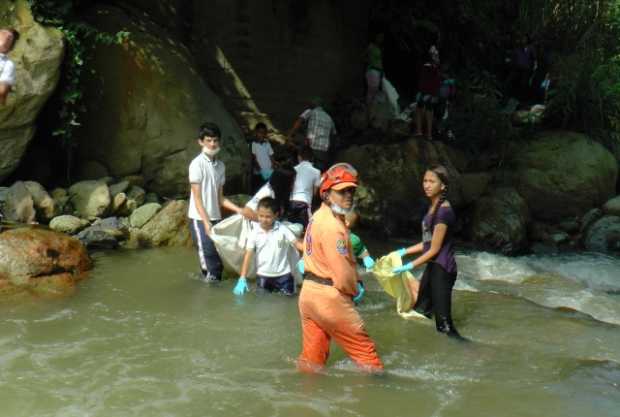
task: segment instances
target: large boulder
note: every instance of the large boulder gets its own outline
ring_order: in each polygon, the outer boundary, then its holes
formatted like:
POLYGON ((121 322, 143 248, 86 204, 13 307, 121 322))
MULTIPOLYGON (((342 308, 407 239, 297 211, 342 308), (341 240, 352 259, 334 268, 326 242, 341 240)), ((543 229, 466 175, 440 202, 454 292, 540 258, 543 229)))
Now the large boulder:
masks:
POLYGON ((620 216, 604 216, 594 223, 587 231, 584 242, 586 249, 593 251, 620 255, 620 216))
POLYGON ((479 247, 500 252, 504 254, 515 254, 525 249, 527 242, 527 225, 529 218, 528 206, 523 198, 513 188, 496 188, 492 194, 481 197, 475 204, 471 218, 469 228, 470 237, 479 247))
POLYGON ((524 144, 517 150, 511 162, 513 170, 513 182, 520 195, 528 201, 534 217, 543 220, 580 216, 590 209, 601 205, 614 195, 618 173, 618 167, 614 156, 601 145, 582 134, 563 131, 554 131, 544 133, 524 144))
POLYGON ((460 207, 463 203, 460 173, 455 167, 450 158, 449 147, 441 143, 415 139, 411 139, 405 142, 392 144, 373 144, 351 147, 338 154, 337 160, 351 163, 359 172, 362 185, 359 190, 356 204, 364 221, 370 226, 389 234, 397 231, 408 233, 413 229, 418 229, 421 221, 422 207, 427 201, 422 189, 422 181, 426 168, 435 164, 445 165, 450 174, 449 198, 454 206, 460 207))
POLYGON ((62 295, 73 291, 77 281, 83 278, 92 265, 85 249, 78 240, 56 232, 34 228, 20 228, 0 233, 0 294, 11 294, 27 292, 38 294, 42 293, 46 295, 62 295))
POLYGON ((82 181, 72 185, 69 189, 70 200, 75 210, 80 217, 88 218, 91 217, 101 217, 108 209, 111 203, 111 198, 109 189, 106 183, 102 181, 82 181))
POLYGON ((10 93, 6 105, 0 107, 0 177, 0 183, 17 168, 36 129, 35 122, 38 114, 56 86, 59 79, 64 48, 62 35, 59 30, 39 25, 33 18, 27 0, 0 0, 0 27, 14 27, 20 32, 21 36, 14 49, 8 56, 16 63, 16 85, 14 91, 10 93))
POLYGON ((187 215, 188 203, 182 200, 175 200, 168 203, 149 221, 139 231, 137 236, 140 246, 154 247, 161 246, 186 246, 190 244, 191 240, 187 215))
POLYGON ((149 189, 163 195, 187 195, 187 170, 190 162, 200 151, 196 141, 199 126, 206 121, 217 122, 222 132, 222 151, 220 155, 227 165, 227 186, 239 187, 246 172, 249 159, 248 150, 242 131, 198 72, 191 54, 172 34, 148 20, 148 16, 132 17, 122 10, 111 6, 102 6, 94 9, 88 20, 100 30, 111 33, 126 30, 132 34, 123 45, 99 46, 92 65, 98 75, 87 82, 85 95, 90 110, 84 115, 83 128, 79 134, 78 165, 96 161, 105 166, 111 176, 120 177, 135 174, 142 174, 149 189))

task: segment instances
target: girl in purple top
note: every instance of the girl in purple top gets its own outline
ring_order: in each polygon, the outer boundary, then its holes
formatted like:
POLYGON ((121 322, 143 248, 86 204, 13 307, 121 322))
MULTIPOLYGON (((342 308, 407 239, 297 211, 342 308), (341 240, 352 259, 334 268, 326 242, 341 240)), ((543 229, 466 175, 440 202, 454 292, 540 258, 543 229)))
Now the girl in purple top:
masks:
POLYGON ((435 316, 436 326, 437 331, 456 338, 462 339, 453 324, 451 314, 451 300, 452 290, 457 274, 457 268, 454 255, 453 240, 453 235, 456 219, 454 212, 446 198, 448 187, 448 173, 444 166, 434 166, 427 170, 424 176, 423 183, 424 192, 430 200, 431 206, 422 223, 422 242, 407 248, 402 248, 398 252, 401 257, 406 255, 422 253, 415 260, 395 269, 393 273, 399 273, 410 270, 422 265, 427 264, 421 280, 418 297, 414 306, 415 311, 428 317, 435 316))

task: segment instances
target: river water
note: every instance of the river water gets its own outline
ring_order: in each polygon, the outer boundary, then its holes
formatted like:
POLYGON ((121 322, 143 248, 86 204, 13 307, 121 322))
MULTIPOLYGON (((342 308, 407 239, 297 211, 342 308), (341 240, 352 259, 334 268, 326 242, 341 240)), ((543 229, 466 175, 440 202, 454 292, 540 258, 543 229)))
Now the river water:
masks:
POLYGON ((252 293, 237 301, 231 292, 232 280, 212 287, 197 280, 195 251, 180 248, 95 254, 96 266, 89 279, 83 282, 75 296, 66 299, 0 304, 0 416, 80 416, 339 416, 478 416, 563 416, 620 416, 620 260, 592 254, 510 258, 483 253, 460 254, 458 258, 460 274, 454 301, 454 318, 461 333, 473 342, 464 345, 437 334, 431 322, 407 321, 396 315, 393 302, 371 280, 361 311, 387 368, 384 376, 360 375, 339 348, 334 347, 324 376, 299 375, 293 363, 301 348, 296 298, 252 293))

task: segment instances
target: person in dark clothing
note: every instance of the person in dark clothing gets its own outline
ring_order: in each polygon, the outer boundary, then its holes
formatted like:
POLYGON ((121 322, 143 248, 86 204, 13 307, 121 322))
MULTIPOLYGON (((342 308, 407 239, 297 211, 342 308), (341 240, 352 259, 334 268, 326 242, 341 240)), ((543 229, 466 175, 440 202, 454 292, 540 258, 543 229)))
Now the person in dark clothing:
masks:
POLYGON ((453 230, 457 221, 453 210, 446 198, 448 187, 448 173, 444 166, 435 166, 428 169, 424 176, 423 184, 424 192, 431 202, 431 206, 424 218, 422 224, 423 233, 422 242, 407 248, 398 249, 398 255, 422 254, 414 260, 394 269, 393 273, 400 273, 411 270, 419 266, 427 264, 420 283, 418 298, 413 308, 416 312, 429 318, 434 314, 437 331, 452 337, 463 340, 454 325, 451 313, 452 291, 457 275, 457 267, 454 254, 453 230))
POLYGON ((439 92, 441 84, 441 79, 439 63, 439 54, 436 48, 432 46, 429 51, 429 58, 420 69, 418 84, 418 93, 416 99, 417 104, 416 111, 416 136, 423 136, 423 124, 425 121, 426 127, 426 138, 432 141, 433 122, 435 109, 439 101, 439 92))

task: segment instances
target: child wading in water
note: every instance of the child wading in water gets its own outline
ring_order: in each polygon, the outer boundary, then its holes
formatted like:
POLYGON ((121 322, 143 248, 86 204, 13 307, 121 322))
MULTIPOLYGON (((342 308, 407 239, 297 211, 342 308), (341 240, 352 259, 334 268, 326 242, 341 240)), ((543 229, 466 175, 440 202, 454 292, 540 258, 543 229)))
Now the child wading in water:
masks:
POLYGON ((295 294, 295 284, 290 265, 287 257, 289 245, 296 247, 299 251, 303 250, 302 240, 296 238, 294 234, 285 226, 275 220, 280 208, 275 199, 271 197, 265 197, 258 202, 257 211, 258 223, 251 231, 247 241, 246 250, 238 281, 233 291, 237 296, 249 291, 246 278, 253 254, 256 253, 257 276, 257 286, 270 292, 279 292, 289 295, 295 294))
POLYGON ((401 273, 422 265, 427 264, 420 283, 419 294, 414 307, 415 311, 428 317, 435 316, 436 326, 437 331, 459 339, 463 339, 454 326, 451 314, 451 301, 452 291, 457 275, 457 266, 455 261, 453 243, 453 234, 456 218, 451 206, 446 198, 448 187, 448 171, 442 166, 434 166, 427 170, 424 176, 423 183, 424 192, 430 201, 431 206, 422 223, 422 242, 407 248, 402 248, 398 252, 401 257, 406 255, 422 253, 415 260, 394 269, 393 273, 401 273))

